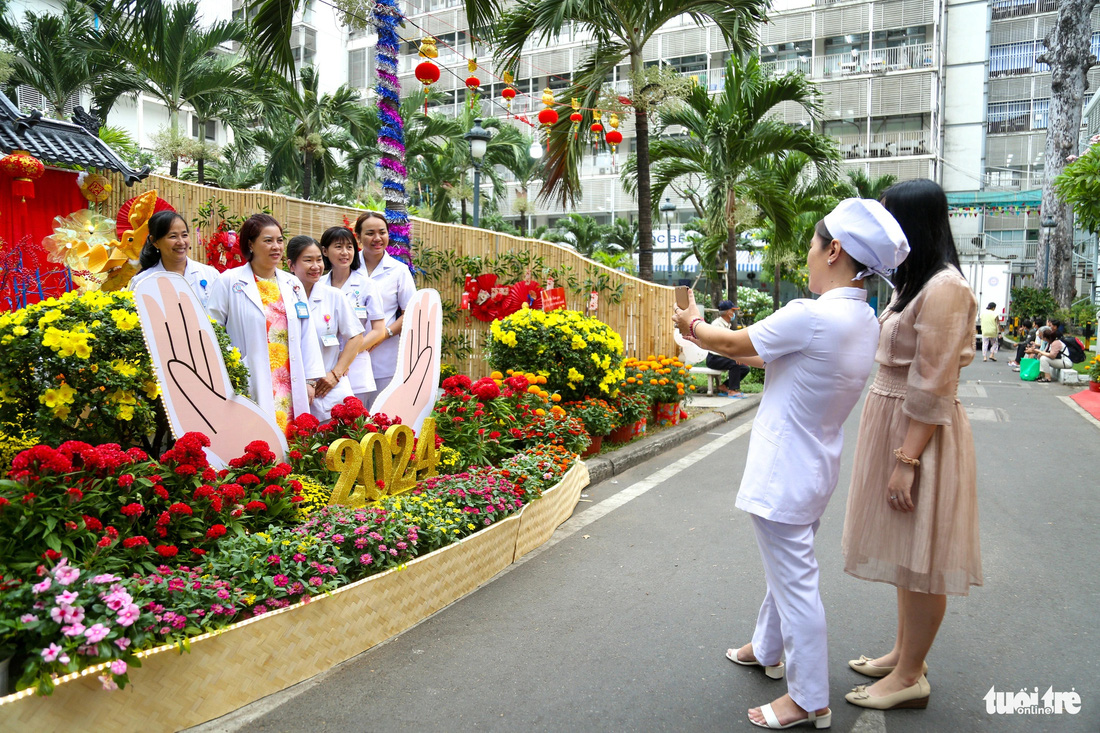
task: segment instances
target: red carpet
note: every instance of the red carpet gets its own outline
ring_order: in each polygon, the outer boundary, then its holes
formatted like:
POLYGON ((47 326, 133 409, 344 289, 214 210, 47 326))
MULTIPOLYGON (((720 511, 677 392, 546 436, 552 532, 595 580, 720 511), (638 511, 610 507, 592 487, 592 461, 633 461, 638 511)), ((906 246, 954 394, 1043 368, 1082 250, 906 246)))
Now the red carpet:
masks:
POLYGON ((1100 392, 1093 392, 1086 388, 1086 389, 1070 396, 1074 401, 1092 416, 1100 421, 1100 392))

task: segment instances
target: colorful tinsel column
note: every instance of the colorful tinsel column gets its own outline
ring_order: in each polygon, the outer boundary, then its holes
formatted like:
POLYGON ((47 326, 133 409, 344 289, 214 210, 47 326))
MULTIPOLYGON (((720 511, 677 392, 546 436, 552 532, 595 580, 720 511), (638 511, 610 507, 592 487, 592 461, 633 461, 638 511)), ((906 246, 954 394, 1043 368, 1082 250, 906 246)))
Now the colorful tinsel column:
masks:
POLYGON ((376 91, 379 122, 378 146, 381 155, 377 165, 380 170, 383 184, 383 195, 386 202, 385 214, 390 234, 389 253, 394 256, 406 256, 410 254, 410 227, 407 209, 405 143, 400 107, 400 84, 397 74, 397 58, 400 42, 396 28, 403 20, 396 0, 377 0, 374 6, 373 20, 378 36, 376 51, 376 91))

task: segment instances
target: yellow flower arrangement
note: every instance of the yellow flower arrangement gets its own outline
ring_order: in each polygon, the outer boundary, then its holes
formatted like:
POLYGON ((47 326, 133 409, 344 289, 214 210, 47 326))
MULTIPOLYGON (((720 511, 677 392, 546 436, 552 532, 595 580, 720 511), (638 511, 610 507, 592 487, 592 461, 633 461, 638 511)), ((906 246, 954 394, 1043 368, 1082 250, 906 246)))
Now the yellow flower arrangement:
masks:
POLYGON ((624 363, 625 377, 621 384, 621 388, 628 392, 644 394, 654 402, 663 403, 673 403, 681 401, 685 395, 695 390, 695 385, 689 380, 687 367, 677 359, 673 357, 651 355, 645 359, 627 358, 624 363))

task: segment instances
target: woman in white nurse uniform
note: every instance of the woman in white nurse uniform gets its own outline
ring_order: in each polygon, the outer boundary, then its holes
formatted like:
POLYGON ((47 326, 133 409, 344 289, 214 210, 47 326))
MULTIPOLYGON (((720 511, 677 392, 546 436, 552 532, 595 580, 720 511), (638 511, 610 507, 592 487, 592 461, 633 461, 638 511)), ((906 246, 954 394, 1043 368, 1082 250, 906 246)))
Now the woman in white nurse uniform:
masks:
POLYGON ((680 331, 703 348, 767 370, 763 397, 752 430, 747 461, 735 506, 751 514, 768 586, 751 643, 725 653, 736 664, 764 667, 769 678, 788 677, 788 694, 749 712, 750 722, 764 728, 783 728, 801 724, 829 728, 828 669, 825 616, 818 587, 819 575, 813 548, 815 531, 837 482, 843 437, 842 426, 861 393, 874 362, 879 330, 875 312, 867 305, 863 279, 873 274, 885 275, 904 261, 909 249, 900 226, 877 201, 848 198, 819 223, 808 252, 809 288, 819 299, 795 299, 768 318, 738 332, 706 325, 693 302, 673 319, 680 331))
POLYGON ((358 243, 352 232, 344 227, 331 227, 322 234, 320 245, 327 265, 331 268, 321 281, 324 285, 332 287, 343 293, 363 327, 365 332, 362 350, 355 358, 349 376, 353 393, 365 406, 369 406, 371 393, 377 391, 371 355, 367 352, 385 338, 385 324, 383 319, 382 302, 376 286, 362 267, 358 243))
POLYGON ((363 341, 363 327, 353 313, 352 308, 341 292, 319 282, 324 272, 324 263, 319 244, 309 236, 299 235, 288 241, 287 258, 291 272, 303 283, 310 306, 310 313, 320 345, 326 373, 315 385, 315 397, 311 405, 311 413, 322 422, 331 419, 331 409, 353 394, 347 375, 354 359, 361 350, 363 341))
POLYGON ((309 412, 315 384, 325 373, 319 343, 315 334, 304 286, 297 278, 279 268, 284 254, 284 241, 281 226, 272 216, 257 213, 241 225, 238 242, 248 264, 223 272, 215 283, 207 309, 210 316, 225 327, 233 345, 238 348, 249 371, 250 393, 252 399, 275 419, 281 430, 297 415, 309 412))
POLYGON ((355 232, 360 246, 365 272, 375 284, 381 298, 384 323, 384 339, 371 348, 371 360, 377 387, 371 397, 372 401, 391 381, 396 369, 399 336, 403 327, 403 315, 417 290, 407 265, 388 254, 389 236, 388 225, 383 215, 377 212, 365 211, 356 221, 355 232))
POLYGON ((203 305, 207 305, 211 290, 220 273, 213 267, 190 259, 190 246, 188 226, 182 215, 175 211, 168 210, 154 213, 148 224, 149 233, 138 258, 142 269, 131 280, 131 289, 148 276, 156 272, 173 272, 184 277, 203 305))

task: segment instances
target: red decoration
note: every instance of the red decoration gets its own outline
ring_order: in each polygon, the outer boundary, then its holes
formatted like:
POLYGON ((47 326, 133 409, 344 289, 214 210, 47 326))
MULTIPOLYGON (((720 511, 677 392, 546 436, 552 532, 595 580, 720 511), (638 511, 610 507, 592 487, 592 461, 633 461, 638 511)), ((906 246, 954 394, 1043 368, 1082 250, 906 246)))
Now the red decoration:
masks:
POLYGON ((425 60, 415 67, 415 78, 426 87, 438 81, 440 77, 440 70, 438 66, 431 61, 425 60))
POLYGON ((606 135, 606 140, 609 145, 616 146, 622 143, 623 139, 623 134, 616 130, 610 130, 606 135))
POLYGON ((541 124, 549 126, 555 124, 559 118, 558 112, 551 108, 545 108, 539 112, 538 119, 541 124))
POLYGON ((618 101, 622 104, 628 106, 632 106, 631 100, 627 97, 623 96, 619 96, 618 101))
POLYGON ((34 199, 34 181, 42 177, 45 172, 45 167, 42 162, 32 156, 29 152, 22 150, 15 150, 9 155, 0 160, 0 170, 13 178, 12 185, 12 195, 19 197, 24 201, 29 198, 34 199))
MULTIPOLYGON (((134 197, 125 202, 120 208, 119 212, 116 218, 116 230, 118 238, 121 240, 125 232, 133 229, 129 219, 129 214, 132 206, 138 197, 134 197)), ((158 196, 155 203, 153 214, 165 210, 174 210, 174 208, 166 201, 158 196)))
POLYGON ((477 91, 480 86, 480 81, 477 76, 472 75, 466 79, 465 82, 466 87, 471 91, 477 91))
POLYGON ((583 120, 583 114, 578 112, 574 112, 570 114, 570 119, 575 125, 583 120))
POLYGON ((590 126, 590 130, 593 134, 597 135, 604 130, 603 125, 599 122, 595 122, 590 126))

